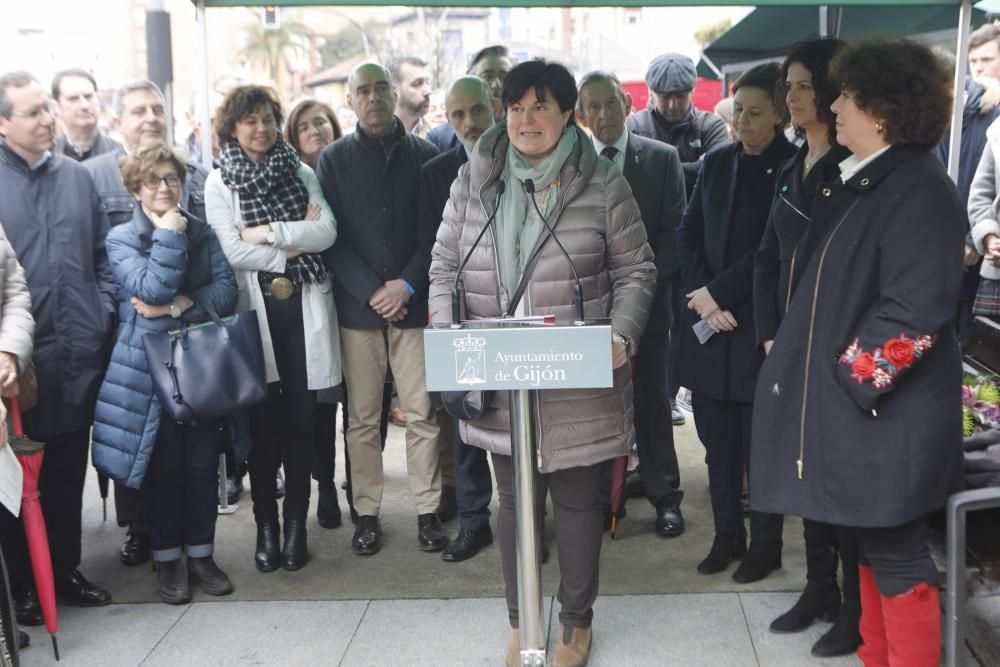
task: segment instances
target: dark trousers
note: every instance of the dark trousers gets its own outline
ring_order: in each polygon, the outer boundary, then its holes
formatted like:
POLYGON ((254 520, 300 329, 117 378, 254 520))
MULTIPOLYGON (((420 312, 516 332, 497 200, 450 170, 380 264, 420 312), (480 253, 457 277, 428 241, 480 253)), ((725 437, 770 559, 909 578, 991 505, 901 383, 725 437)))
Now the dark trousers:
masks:
POLYGON ((858 543, 854 530, 804 518, 803 523, 808 582, 826 585, 836 585, 838 560, 842 567, 842 589, 845 602, 859 602, 858 559, 858 543))
POLYGON ((455 480, 457 503, 461 529, 478 532, 488 529, 491 513, 489 506, 492 496, 492 480, 485 450, 467 444, 462 440, 459 429, 459 420, 453 418, 455 480))
POLYGON ((872 568, 876 584, 882 596, 891 597, 902 595, 922 583, 935 587, 939 586, 939 577, 937 569, 930 555, 929 544, 929 531, 925 520, 921 519, 889 528, 854 528, 859 544, 859 563, 872 568))
POLYGON ((117 524, 121 527, 127 527, 129 533, 148 533, 148 505, 145 489, 133 489, 115 480, 114 485, 114 501, 117 524))
MULTIPOLYGON (((744 467, 749 468, 750 456, 752 404, 727 401, 718 401, 699 394, 692 394, 692 405, 697 433, 706 450, 713 515, 716 533, 733 532, 743 529, 744 523, 742 505, 740 499, 743 487, 744 467)), ((750 510, 750 532, 752 540, 765 541, 778 541, 782 539, 783 515, 764 513, 750 510)))
POLYGON ((286 492, 283 507, 283 517, 304 519, 308 512, 310 493, 310 479, 317 436, 316 428, 317 392, 308 389, 301 293, 297 293, 287 300, 265 297, 269 327, 280 381, 269 384, 267 399, 250 410, 250 422, 254 445, 248 462, 255 519, 259 522, 277 519, 276 478, 279 465, 284 465, 286 492))
POLYGON ((312 469, 312 476, 320 486, 335 486, 336 428, 336 404, 325 404, 321 403, 316 406, 316 447, 312 469))
MULTIPOLYGON (((592 606, 598 594, 600 550, 603 533, 603 520, 600 501, 600 490, 603 465, 568 468, 540 476, 547 484, 553 502, 557 549, 561 579, 557 596, 561 606, 559 617, 560 623, 569 626, 590 627, 593 615, 592 606)), ((512 627, 518 627, 516 536, 512 457, 493 454, 493 462, 499 497, 500 510, 497 526, 510 622, 512 627)), ((544 485, 539 484, 538 497, 542 500, 545 496, 544 485)))
POLYGON ((636 437, 642 479, 648 500, 656 507, 679 506, 684 495, 680 488, 680 473, 673 435, 670 398, 668 391, 669 363, 669 335, 662 334, 641 337, 639 347, 639 358, 635 373, 634 405, 636 437))
POLYGON ((224 422, 220 421, 196 426, 181 424, 162 416, 144 486, 149 503, 150 537, 154 560, 167 562, 181 557, 181 546, 186 547, 188 557, 203 557, 212 555, 217 514, 218 462, 222 446, 224 422))
MULTIPOLYGON (((671 349, 680 340, 681 334, 680 329, 681 323, 685 321, 684 314, 687 310, 687 304, 686 289, 683 285, 680 278, 680 272, 674 275, 670 288, 671 302, 673 319, 671 324, 670 343, 671 349)), ((671 399, 675 398, 680 388, 680 386, 668 378, 668 394, 671 399)))
MULTIPOLYGON (((81 559, 81 533, 82 497, 87 468, 90 438, 89 430, 41 437, 28 433, 30 437, 45 443, 45 455, 39 478, 39 494, 51 553, 54 577, 58 580, 69 576, 79 566, 81 559)), ((22 522, 6 511, 0 511, 0 539, 7 561, 12 587, 17 591, 22 591, 31 584, 32 576, 22 522)))

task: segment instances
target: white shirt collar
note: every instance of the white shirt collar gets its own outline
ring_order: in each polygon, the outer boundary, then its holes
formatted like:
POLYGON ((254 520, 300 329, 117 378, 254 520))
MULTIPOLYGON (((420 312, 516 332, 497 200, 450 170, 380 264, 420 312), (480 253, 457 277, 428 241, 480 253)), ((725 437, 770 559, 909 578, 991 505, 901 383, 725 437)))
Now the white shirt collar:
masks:
MULTIPOLYGON (((612 146, 617 149, 616 158, 625 154, 627 147, 629 135, 629 131, 626 127, 619 139, 612 146)), ((603 150, 608 146, 594 135, 592 135, 593 143, 598 154, 601 154, 603 150)))
POLYGON ((888 150, 892 146, 886 146, 862 160, 858 158, 854 153, 847 158, 838 164, 841 171, 841 179, 844 184, 865 167, 888 150))

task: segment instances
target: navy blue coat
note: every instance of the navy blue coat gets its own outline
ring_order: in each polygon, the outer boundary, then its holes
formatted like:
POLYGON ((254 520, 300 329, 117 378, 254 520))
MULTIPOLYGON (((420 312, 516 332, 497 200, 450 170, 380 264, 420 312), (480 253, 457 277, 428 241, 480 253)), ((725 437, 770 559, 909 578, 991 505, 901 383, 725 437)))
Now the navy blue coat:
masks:
POLYGON ((839 178, 822 185, 813 205, 811 221, 799 245, 809 258, 806 267, 796 269, 798 284, 760 373, 754 405, 750 474, 754 510, 795 515, 848 527, 896 527, 940 508, 962 483, 961 400, 962 362, 954 325, 961 281, 965 216, 958 192, 941 165, 923 148, 895 145, 842 184, 839 178))
MULTIPOLYGON (((223 317, 235 312, 238 295, 236 280, 214 233, 206 222, 184 213, 189 222, 184 234, 154 227, 140 207, 136 207, 132 223, 113 227, 107 238, 107 247, 117 289, 120 324, 110 364, 99 392, 92 437, 94 466, 132 489, 141 486, 152 452, 159 424, 160 409, 148 371, 142 339, 147 333, 179 329, 180 321, 168 316, 151 319, 139 317, 129 300, 134 296, 152 305, 168 304, 178 295, 188 296, 197 303, 208 303, 223 317)), ((181 316, 190 323, 207 321, 210 317, 200 305, 194 305, 181 316)))
MULTIPOLYGON (((1000 108, 993 106, 983 111, 981 107, 985 90, 970 77, 966 80, 965 91, 967 97, 963 112, 963 120, 960 145, 959 172, 957 186, 962 202, 968 203, 972 182, 987 142, 986 132, 989 127, 1000 115, 1000 108)), ((950 133, 946 133, 939 144, 933 150, 934 154, 946 167, 949 159, 950 133)))
POLYGON ((398 328, 423 328, 427 323, 428 273, 436 226, 425 228, 420 225, 419 204, 421 167, 438 153, 432 144, 406 131, 397 118, 393 127, 393 143, 387 152, 382 141, 372 136, 358 124, 357 130, 323 149, 317 163, 317 176, 338 224, 338 240, 323 255, 331 277, 340 326, 353 329, 382 329, 387 322, 367 303, 375 291, 392 279, 404 279, 415 291, 407 305, 408 315, 392 325, 398 328))
POLYGON ((750 168, 740 168, 741 144, 737 142, 708 152, 678 233, 678 246, 683 284, 687 294, 705 285, 721 309, 731 311, 738 325, 734 331, 716 333, 702 346, 691 328, 700 319, 696 312, 685 307, 680 316, 678 340, 672 351, 674 377, 678 384, 718 401, 752 402, 757 374, 764 355, 756 340, 753 303, 754 256, 764 233, 779 168, 797 150, 779 133, 750 168), (736 202, 740 188, 752 195, 749 201, 736 202), (730 248, 730 236, 742 241, 742 247, 730 248))
POLYGON ((98 194, 83 165, 55 153, 34 170, 0 140, 0 220, 26 274, 36 326, 33 358, 39 383, 39 404, 23 416, 26 433, 43 441, 48 436, 88 430, 92 424, 94 403, 110 350, 114 311, 114 285, 104 246, 109 223, 100 205, 98 194))
POLYGON ((852 154, 846 147, 835 145, 821 157, 803 179, 804 163, 809 151, 808 143, 804 143, 793 158, 787 161, 778 172, 775 195, 762 241, 754 262, 754 315, 758 343, 773 340, 789 303, 799 276, 809 259, 805 247, 799 249, 799 244, 810 224, 812 206, 821 182, 839 177, 839 164, 852 154))

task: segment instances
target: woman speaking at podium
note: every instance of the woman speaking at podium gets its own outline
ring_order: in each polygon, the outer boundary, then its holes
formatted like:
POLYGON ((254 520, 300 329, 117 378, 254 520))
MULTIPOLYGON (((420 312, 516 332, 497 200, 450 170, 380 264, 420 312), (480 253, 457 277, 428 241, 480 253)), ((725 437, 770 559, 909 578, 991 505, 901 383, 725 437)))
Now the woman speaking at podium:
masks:
MULTIPOLYGON (((535 59, 516 66, 505 80, 501 95, 507 122, 484 133, 454 182, 432 254, 430 308, 433 323, 452 322, 452 293, 460 263, 470 256, 462 271, 465 316, 471 320, 509 315, 553 315, 562 322, 578 319, 575 293, 578 273, 585 318, 610 318, 613 329, 613 389, 547 390, 538 392, 538 471, 545 477, 552 496, 560 572, 560 627, 551 664, 558 667, 584 665, 590 655, 592 607, 598 591, 598 568, 603 522, 599 494, 602 462, 625 454, 634 440, 629 358, 645 324, 657 276, 637 205, 621 172, 608 160, 599 160, 591 141, 572 121, 578 91, 572 74, 560 64, 535 59)), ((478 420, 460 422, 462 440, 491 452, 500 498, 498 529, 510 622, 514 630, 505 656, 508 666, 519 665, 516 551, 510 425, 506 393, 500 392, 478 420)))

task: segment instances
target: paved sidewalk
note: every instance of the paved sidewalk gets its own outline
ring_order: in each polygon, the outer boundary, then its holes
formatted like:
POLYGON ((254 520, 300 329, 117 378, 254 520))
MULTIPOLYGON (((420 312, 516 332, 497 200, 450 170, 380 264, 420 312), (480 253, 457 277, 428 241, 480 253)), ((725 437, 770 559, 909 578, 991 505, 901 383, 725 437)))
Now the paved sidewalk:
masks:
MULTIPOLYGON (((63 659, 59 665, 148 665, 152 666, 203 665, 342 665, 346 667, 378 667, 502 665, 507 633, 504 602, 499 599, 434 600, 200 602, 177 608, 159 604, 116 605, 99 610, 66 610, 60 640, 63 659)), ((595 608, 595 635, 591 666, 629 665, 634 667, 667 665, 773 667, 811 665, 852 666, 861 664, 855 657, 824 661, 808 659, 808 648, 826 626, 818 625, 802 635, 773 635, 766 630, 771 619, 794 601, 794 593, 732 593, 602 597, 595 608)), ((34 646, 23 654, 25 667, 53 664, 44 629, 31 630, 34 646)), ((550 618, 550 648, 559 620, 550 618)), ((550 615, 552 600, 548 598, 545 612, 550 615)))
MULTIPOLYGON (((210 598, 196 591, 193 604, 175 608, 158 602, 155 574, 146 566, 127 568, 118 563, 116 554, 125 532, 115 524, 113 502, 108 502, 109 521, 103 521, 95 476, 89 477, 85 497, 83 574, 111 590, 116 604, 101 609, 60 608, 60 666, 329 665, 380 667, 502 665, 508 633, 498 549, 494 544, 470 561, 450 565, 416 547, 416 519, 408 489, 402 430, 392 426, 385 457, 386 488, 381 515, 386 541, 380 554, 364 558, 353 555, 348 545, 353 532, 342 497, 346 525, 333 531, 318 527, 313 512, 308 523, 310 562, 301 572, 258 573, 253 566, 254 525, 249 494, 245 494, 235 515, 219 517, 215 558, 232 578, 236 591, 226 598, 210 598)), ((808 649, 829 624, 818 624, 798 635, 773 635, 768 623, 793 604, 805 579, 800 520, 785 521, 783 568, 763 581, 742 587, 725 574, 699 576, 694 568, 711 546, 712 530, 703 452, 689 417, 687 426, 675 429, 685 495, 683 506, 688 528, 680 538, 664 539, 653 534, 654 511, 644 499, 631 499, 616 541, 605 536, 601 565, 601 594, 595 605, 593 667, 622 666, 804 667, 810 665, 859 666, 856 657, 824 661, 811 658, 808 649)), ((559 625, 552 611, 558 580, 558 546, 550 525, 545 533, 554 554, 542 571, 550 645, 559 625)), ((29 628, 33 646, 21 655, 24 666, 55 665, 45 628, 29 628)), ((455 520, 445 526, 453 536, 458 528, 455 520)), ((342 459, 342 439, 338 437, 338 464, 342 459)))

